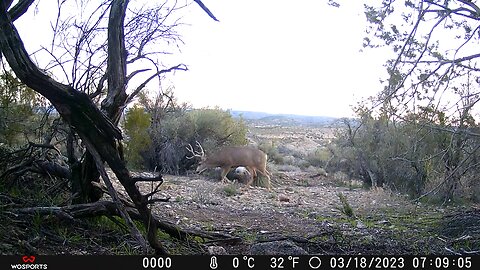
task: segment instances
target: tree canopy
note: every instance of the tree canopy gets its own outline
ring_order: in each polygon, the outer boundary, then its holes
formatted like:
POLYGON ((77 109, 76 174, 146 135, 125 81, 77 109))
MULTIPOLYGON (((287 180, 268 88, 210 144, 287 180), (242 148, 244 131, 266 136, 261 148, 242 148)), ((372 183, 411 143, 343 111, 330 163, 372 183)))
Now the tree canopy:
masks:
POLYGON ((478 102, 480 97, 478 87, 480 80, 478 73, 480 70, 478 45, 480 38, 480 9, 473 1, 461 0, 436 1, 432 0, 412 1, 401 1, 383 0, 380 6, 365 5, 365 12, 369 25, 363 46, 370 47, 389 46, 397 56, 386 63, 389 76, 385 81, 385 89, 378 95, 377 105, 388 106, 393 114, 399 116, 403 114, 416 111, 419 107, 431 107, 436 110, 444 111, 450 115, 456 114, 471 110, 478 102))

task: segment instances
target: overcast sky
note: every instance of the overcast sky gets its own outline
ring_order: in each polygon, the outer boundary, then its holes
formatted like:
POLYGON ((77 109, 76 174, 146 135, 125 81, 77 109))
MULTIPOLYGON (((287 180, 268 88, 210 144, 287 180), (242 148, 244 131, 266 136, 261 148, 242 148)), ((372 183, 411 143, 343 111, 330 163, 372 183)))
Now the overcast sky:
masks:
MULTIPOLYGON (((165 88, 174 86, 176 95, 180 101, 189 103, 198 108, 208 106, 218 106, 225 109, 246 110, 274 113, 288 113, 310 115, 338 116, 352 116, 351 106, 364 97, 375 94, 382 88, 378 79, 386 74, 382 66, 388 57, 375 49, 360 53, 365 30, 365 18, 363 12, 363 4, 366 0, 340 1, 342 7, 336 8, 327 5, 328 0, 202 0, 221 22, 215 22, 195 3, 183 10, 183 22, 190 25, 181 28, 179 32, 183 37, 185 44, 181 46, 181 53, 175 54, 173 63, 186 63, 190 70, 186 72, 177 72, 161 85, 165 88)), ((54 17, 40 6, 37 15, 32 17, 33 9, 16 23, 26 43, 32 44, 39 40, 50 41, 45 35, 44 31, 49 29, 49 24, 41 21, 43 16, 54 17)), ((54 5, 57 1, 47 1, 54 5)))
POLYGON ((379 77, 385 74, 382 66, 387 57, 378 51, 360 52, 365 31, 365 17, 363 13, 363 1, 341 1, 341 8, 335 8, 327 5, 328 0, 306 0, 298 1, 276 0, 204 0, 204 2, 221 22, 212 21, 200 8, 191 7, 185 20, 193 25, 182 32, 186 44, 183 49, 182 60, 189 65, 190 72, 178 73, 172 80, 178 97, 198 107, 216 105, 228 109, 249 110, 276 113, 288 113, 312 115, 343 116, 351 116, 351 106, 362 98, 378 92, 381 88, 379 77))

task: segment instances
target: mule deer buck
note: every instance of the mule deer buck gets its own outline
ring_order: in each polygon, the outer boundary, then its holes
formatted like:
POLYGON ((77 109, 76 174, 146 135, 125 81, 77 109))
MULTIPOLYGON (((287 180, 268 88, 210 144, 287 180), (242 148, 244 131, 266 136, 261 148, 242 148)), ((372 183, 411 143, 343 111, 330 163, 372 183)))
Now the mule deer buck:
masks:
POLYGON ((219 167, 222 169, 221 178, 222 182, 229 181, 226 177, 227 174, 232 167, 239 166, 243 166, 247 169, 251 176, 249 180, 246 184, 247 188, 251 184, 257 175, 257 171, 259 172, 267 178, 267 186, 269 190, 271 189, 270 174, 266 168, 267 156, 264 152, 258 149, 246 146, 231 146, 225 147, 212 154, 206 156, 200 143, 196 142, 200 150, 195 152, 191 144, 187 145, 187 149, 192 155, 189 159, 196 157, 200 157, 201 159, 199 166, 195 169, 197 173, 201 173, 207 169, 219 167))

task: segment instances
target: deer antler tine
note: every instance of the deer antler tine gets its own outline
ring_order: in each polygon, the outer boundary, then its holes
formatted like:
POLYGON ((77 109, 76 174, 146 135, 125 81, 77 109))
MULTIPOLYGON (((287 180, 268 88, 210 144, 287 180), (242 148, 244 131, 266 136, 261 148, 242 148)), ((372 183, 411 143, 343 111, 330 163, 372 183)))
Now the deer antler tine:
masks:
POLYGON ((204 150, 200 143, 197 141, 196 142, 196 143, 200 149, 200 152, 196 152, 200 155, 202 156, 200 157, 204 157, 205 155, 204 150))
POLYGON ((196 141, 196 142, 200 149, 200 151, 196 151, 194 150, 192 145, 190 144, 189 143, 187 147, 186 145, 186 149, 193 155, 185 158, 190 159, 191 159, 195 157, 199 157, 203 159, 205 155, 204 151, 202 147, 198 141, 196 141))
POLYGON ((193 159, 196 155, 195 151, 193 149, 192 145, 190 144, 189 143, 186 147, 187 151, 191 153, 193 155, 189 157, 190 156, 185 157, 188 159, 193 159))

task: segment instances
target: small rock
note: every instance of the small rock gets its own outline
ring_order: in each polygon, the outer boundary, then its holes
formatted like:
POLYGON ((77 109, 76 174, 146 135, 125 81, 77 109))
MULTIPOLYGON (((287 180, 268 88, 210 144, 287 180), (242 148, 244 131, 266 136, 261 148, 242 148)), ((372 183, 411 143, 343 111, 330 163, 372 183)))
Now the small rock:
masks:
POLYGON ((281 194, 278 196, 278 200, 281 202, 290 202, 290 198, 287 196, 283 194, 281 194))
POLYGON ((367 243, 371 243, 375 240, 373 236, 372 235, 368 235, 364 237, 364 241, 367 243))
POLYGON ((221 246, 208 246, 208 250, 209 254, 214 255, 226 255, 228 254, 226 250, 221 246))
POLYGON ((365 229, 366 227, 366 226, 361 220, 357 220, 356 228, 357 227, 359 229, 365 229))
POLYGON ((390 225, 391 223, 387 220, 381 220, 377 222, 377 224, 382 225, 390 225))
POLYGON ((167 210, 169 211, 165 211, 167 216, 170 217, 175 217, 176 214, 175 213, 173 210, 167 210))
POLYGON ((298 246, 291 241, 285 240, 283 241, 266 242, 254 244, 250 247, 249 254, 254 255, 307 255, 308 253, 302 248, 298 246))

